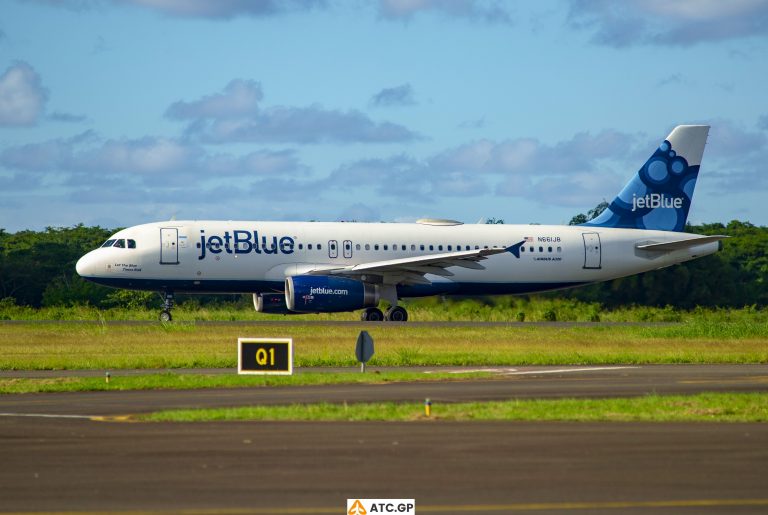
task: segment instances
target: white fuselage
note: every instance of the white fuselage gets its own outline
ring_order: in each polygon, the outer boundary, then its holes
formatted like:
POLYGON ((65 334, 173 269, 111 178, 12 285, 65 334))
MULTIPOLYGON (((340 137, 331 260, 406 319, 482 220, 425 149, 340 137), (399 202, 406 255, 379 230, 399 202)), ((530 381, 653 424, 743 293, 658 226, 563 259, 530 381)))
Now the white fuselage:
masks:
POLYGON ((235 221, 169 221, 130 227, 115 234, 111 239, 136 242, 129 245, 96 249, 82 258, 77 267, 79 274, 96 282, 116 287, 181 292, 253 293, 282 291, 286 277, 324 269, 483 248, 504 248, 523 242, 518 257, 509 251, 490 256, 477 268, 451 267, 449 276, 427 274, 425 278, 432 284, 396 285, 398 297, 444 294, 496 294, 527 293, 575 286, 607 280, 665 267, 716 252, 719 248, 719 242, 709 242, 678 250, 659 252, 636 249, 637 245, 694 239, 697 235, 664 231, 574 226, 457 224, 274 222, 235 221))

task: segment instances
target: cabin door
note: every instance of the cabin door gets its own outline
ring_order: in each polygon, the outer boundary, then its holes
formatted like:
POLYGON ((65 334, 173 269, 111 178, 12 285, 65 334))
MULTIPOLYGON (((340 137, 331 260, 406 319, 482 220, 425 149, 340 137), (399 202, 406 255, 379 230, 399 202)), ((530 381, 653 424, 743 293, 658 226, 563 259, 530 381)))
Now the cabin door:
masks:
POLYGON ((583 233, 584 246, 585 250, 585 259, 583 268, 588 269, 601 269, 601 245, 600 238, 598 233, 583 233))
POLYGON ((160 264, 172 264, 174 265, 179 264, 178 253, 178 228, 160 228, 161 249, 160 264))

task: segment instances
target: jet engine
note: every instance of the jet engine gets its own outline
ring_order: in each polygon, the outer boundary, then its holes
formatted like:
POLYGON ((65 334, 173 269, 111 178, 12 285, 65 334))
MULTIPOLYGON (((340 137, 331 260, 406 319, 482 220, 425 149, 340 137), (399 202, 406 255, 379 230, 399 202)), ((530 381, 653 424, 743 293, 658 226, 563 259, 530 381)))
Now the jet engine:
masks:
POLYGON ((285 299, 287 307, 291 311, 307 313, 332 312, 343 312, 377 306, 380 298, 377 288, 373 285, 349 278, 317 275, 298 275, 286 278, 285 299))
POLYGON ((291 314, 292 312, 286 307, 285 296, 283 293, 263 293, 261 294, 253 294, 253 301, 255 309, 258 312, 270 314, 291 314))

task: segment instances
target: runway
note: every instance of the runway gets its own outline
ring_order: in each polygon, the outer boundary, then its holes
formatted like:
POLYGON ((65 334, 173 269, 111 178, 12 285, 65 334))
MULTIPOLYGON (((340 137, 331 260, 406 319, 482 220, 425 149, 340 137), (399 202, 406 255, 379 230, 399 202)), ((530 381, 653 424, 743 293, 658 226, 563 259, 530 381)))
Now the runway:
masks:
MULTIPOLYGON (((573 367, 460 368, 456 367, 420 369, 425 372, 438 370, 456 372, 456 381, 418 382, 373 384, 206 389, 198 390, 118 391, 4 395, 0 397, 0 412, 34 414, 105 415, 120 415, 178 408, 241 406, 251 404, 281 404, 323 402, 374 402, 378 401, 421 402, 430 397, 436 407, 444 402, 486 401, 519 398, 620 397, 652 394, 690 394, 708 391, 728 391, 733 392, 768 391, 768 365, 650 365, 646 366, 573 367), (462 381, 462 371, 495 370, 495 379, 462 381)), ((112 383, 119 382, 120 371, 114 371, 112 383)), ((79 372, 55 371, 49 374, 66 375, 79 372)), ((228 373, 223 368, 207 372, 228 373)), ((5 374, 25 375, 16 371, 5 374)), ((377 369, 369 369, 369 373, 375 373, 377 369)))
MULTIPOLYGON (((193 424, 96 422, 86 417, 152 411, 160 408, 327 401, 346 402, 386 400, 417 401, 432 397, 436 411, 444 402, 539 397, 598 397, 708 391, 768 391, 768 365, 686 365, 629 367, 529 367, 498 369, 494 380, 209 390, 0 395, 0 411, 32 416, 0 416, 0 512, 144 513, 231 514, 260 513, 343 513, 347 498, 415 498, 418 513, 765 513, 768 509, 768 424, 557 423, 485 422, 338 423, 242 422, 193 424), (83 416, 87 418, 45 418, 36 415, 83 416)), ((455 369, 458 377, 468 369, 455 369)))

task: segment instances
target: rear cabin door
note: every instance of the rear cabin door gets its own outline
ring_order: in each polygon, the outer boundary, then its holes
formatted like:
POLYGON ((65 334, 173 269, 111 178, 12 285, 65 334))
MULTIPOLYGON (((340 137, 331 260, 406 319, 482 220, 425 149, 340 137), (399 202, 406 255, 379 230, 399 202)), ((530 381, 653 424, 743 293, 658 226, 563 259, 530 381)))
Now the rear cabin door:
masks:
POLYGON ((352 258, 352 242, 349 240, 345 240, 343 243, 343 254, 344 258, 348 259, 352 258))
POLYGON ((160 264, 174 265, 179 264, 178 253, 178 228, 160 228, 161 249, 160 264))
POLYGON ((584 246, 585 250, 585 259, 583 268, 588 269, 601 269, 601 245, 600 238, 598 233, 583 233, 584 246))
POLYGON ((328 249, 330 259, 331 258, 338 258, 338 242, 335 240, 329 240, 328 245, 328 249))

